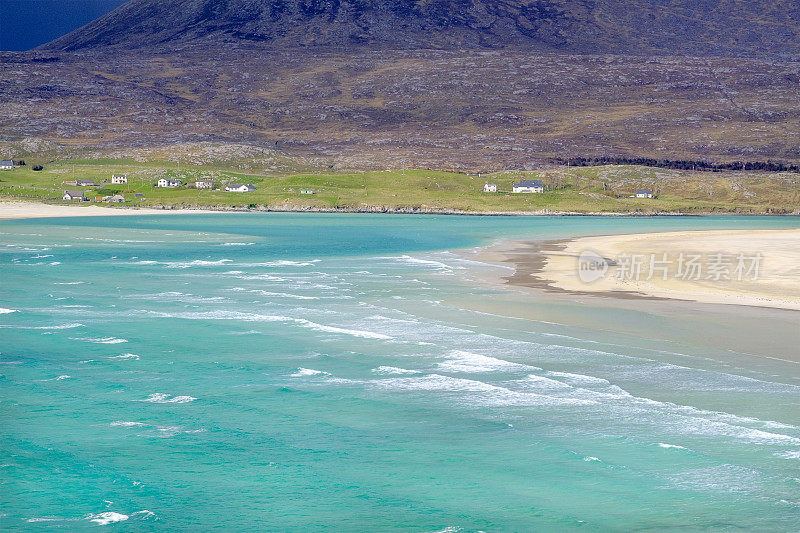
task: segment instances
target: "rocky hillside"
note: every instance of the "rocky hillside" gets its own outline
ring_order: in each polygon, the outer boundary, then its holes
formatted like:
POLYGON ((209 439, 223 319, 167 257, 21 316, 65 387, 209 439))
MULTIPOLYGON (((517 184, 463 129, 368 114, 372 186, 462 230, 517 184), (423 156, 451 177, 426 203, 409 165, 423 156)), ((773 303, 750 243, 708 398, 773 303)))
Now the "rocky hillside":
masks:
MULTIPOLYGON (((95 147, 121 151, 139 146, 167 146, 189 142, 212 142, 275 148, 283 153, 329 159, 332 165, 354 168, 398 168, 404 158, 408 166, 419 168, 494 170, 534 167, 555 157, 642 157, 720 161, 800 161, 800 63, 724 58, 690 58, 537 54, 518 51, 363 50, 342 52, 306 53, 219 49, 213 55, 204 50, 168 54, 47 52, 31 59, 27 54, 0 54, 5 67, 0 89, 3 111, 0 117, 0 158, 28 158, 12 150, 12 144, 33 152, 41 139, 68 148, 95 147)), ((231 147, 231 154, 241 154, 240 148, 231 147)))
POLYGON ((315 46, 334 48, 361 46, 402 49, 429 48, 517 48, 529 50, 595 53, 716 56, 757 56, 790 59, 800 57, 800 4, 795 0, 236 0, 132 0, 111 13, 41 48, 65 50, 79 50, 105 47, 166 49, 259 43, 272 49, 315 46))

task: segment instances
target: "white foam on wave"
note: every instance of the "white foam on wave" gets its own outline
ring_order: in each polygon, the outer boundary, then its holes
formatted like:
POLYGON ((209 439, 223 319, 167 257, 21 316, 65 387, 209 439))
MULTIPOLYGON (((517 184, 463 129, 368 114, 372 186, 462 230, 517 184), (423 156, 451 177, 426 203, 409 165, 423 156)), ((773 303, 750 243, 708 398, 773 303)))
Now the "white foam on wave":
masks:
POLYGON ((73 281, 71 282, 54 282, 54 285, 76 285, 83 284, 86 282, 84 281, 73 281))
POLYGON ((682 446, 659 442, 657 445, 662 448, 669 449, 682 449, 684 450, 688 448, 686 448, 682 446))
POLYGON ((95 514, 90 514, 86 516, 86 519, 96 523, 103 526, 128 520, 129 516, 121 513, 113 512, 109 511, 95 514))
POLYGON ((226 242, 221 244, 221 246, 251 246, 257 244, 254 242, 226 242))
POLYGON ((531 374, 525 378, 517 382, 528 388, 532 388, 538 390, 546 390, 550 391, 557 390, 561 391, 568 390, 575 390, 572 386, 568 384, 542 376, 531 374))
POLYGON ((172 396, 167 394, 161 393, 153 393, 148 396, 148 398, 138 401, 153 403, 161 403, 159 404, 173 403, 182 404, 191 402, 197 399, 197 398, 186 395, 172 396))
POLYGON ((583 461, 588 462, 600 462, 602 461, 598 458, 593 456, 585 456, 584 458, 583 456, 583 461))
POLYGON ((506 371, 532 370, 537 368, 476 353, 458 350, 453 350, 448 355, 446 361, 438 363, 437 367, 441 370, 451 372, 483 372, 506 371))
POLYGON ((141 422, 131 421, 114 421, 109 424, 112 427, 142 427, 147 425, 141 422))
POLYGON ((0 314, 7 314, 19 312, 18 310, 5 308, 0 308, 0 314))
POLYGON ((428 259, 424 259, 407 255, 397 256, 380 257, 377 259, 388 259, 407 264, 427 266, 428 267, 432 267, 437 270, 449 272, 456 268, 462 270, 466 267, 449 265, 442 262, 428 259))
POLYGON ((73 376, 67 375, 59 375, 59 376, 52 378, 40 380, 41 381, 59 381, 67 379, 69 379, 73 376))
POLYGON ((800 450, 786 450, 788 451, 778 452, 774 454, 775 456, 784 458, 789 459, 800 459, 800 450))
POLYGON ((497 390, 499 387, 480 381, 454 377, 437 374, 428 374, 423 376, 410 378, 394 378, 384 379, 366 382, 368 385, 383 389, 387 389, 403 391, 436 391, 459 392, 487 392, 497 390))
POLYGON ((169 268, 186 268, 202 266, 218 266, 233 262, 233 260, 229 259, 221 259, 217 260, 194 260, 186 262, 166 262, 165 265, 169 268))
POLYGON ((300 367, 296 372, 289 375, 292 377, 305 377, 319 375, 330 375, 328 372, 300 367))
POLYGON ((548 376, 564 378, 571 382, 582 384, 611 384, 608 380, 601 378, 581 374, 577 374, 565 372, 550 371, 545 374, 548 376))
POLYGON ((74 338, 70 337, 71 340, 77 340, 99 344, 116 344, 129 342, 125 339, 113 337, 89 338, 74 338))
POLYGON ((109 357, 109 359, 116 360, 139 360, 140 356, 136 354, 129 353, 125 353, 117 356, 113 356, 109 357))
POLYGON ((304 267, 307 266, 311 266, 321 261, 320 259, 316 259, 312 260, 306 261, 282 260, 279 260, 263 262, 249 263, 237 263, 237 266, 250 267, 271 267, 294 266, 304 267))
POLYGON ((81 323, 70 323, 66 324, 57 325, 49 326, 20 326, 0 325, 0 327, 16 329, 35 330, 59 330, 72 329, 81 327, 85 327, 85 325, 81 323))
MULTIPOLYGON (((460 395, 460 402, 469 405, 494 407, 507 406, 581 406, 597 404, 597 402, 572 398, 564 398, 527 392, 514 391, 507 388, 481 381, 436 374, 430 374, 416 377, 402 377, 363 381, 353 381, 349 383, 359 383, 371 388, 393 391, 454 393, 460 395)), ((337 380, 341 382, 349 382, 346 380, 337 380)))
POLYGON ((199 260, 185 261, 167 261, 141 260, 133 262, 134 265, 163 265, 168 268, 176 268, 181 269, 186 268, 199 267, 218 266, 233 262, 231 259, 207 260, 199 260))
POLYGON ((391 336, 364 330, 357 330, 338 327, 319 324, 305 319, 293 319, 303 327, 319 331, 344 334, 356 337, 372 339, 387 340, 393 339, 391 336))
POLYGON ((245 292, 265 296, 271 296, 285 298, 304 300, 318 300, 321 298, 314 296, 308 296, 282 292, 274 292, 257 289, 248 289, 241 287, 235 287, 227 290, 238 292, 245 292))
POLYGON ((371 372, 376 374, 383 375, 393 375, 416 374, 420 374, 420 371, 401 368, 397 367, 387 366, 382 366, 375 368, 371 369, 371 372))
POLYGON ((391 336, 370 331, 350 329, 316 323, 307 319, 277 315, 267 315, 255 313, 249 313, 234 311, 221 311, 178 313, 158 313, 160 316, 196 320, 234 320, 254 322, 278 322, 293 323, 302 327, 324 332, 344 334, 356 337, 373 339, 386 340, 392 339, 391 336))

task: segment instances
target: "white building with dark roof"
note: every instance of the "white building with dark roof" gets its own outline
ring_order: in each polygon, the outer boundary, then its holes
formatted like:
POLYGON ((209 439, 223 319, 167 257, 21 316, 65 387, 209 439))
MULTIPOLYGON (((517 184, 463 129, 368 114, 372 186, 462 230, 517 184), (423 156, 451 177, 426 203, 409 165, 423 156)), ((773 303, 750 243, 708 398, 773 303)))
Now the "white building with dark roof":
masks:
POLYGON ((79 190, 75 191, 76 190, 68 190, 64 192, 62 197, 64 200, 71 201, 84 201, 85 197, 84 192, 79 190))
POLYGON ((228 192, 251 192, 257 190, 254 186, 250 184, 230 184, 224 189, 228 192))
POLYGON ((513 184, 512 193, 543 193, 544 189, 543 182, 539 180, 522 180, 519 182, 513 184))
POLYGON ((176 188, 182 186, 182 181, 179 179, 172 179, 162 178, 157 181, 156 187, 163 188, 176 188))

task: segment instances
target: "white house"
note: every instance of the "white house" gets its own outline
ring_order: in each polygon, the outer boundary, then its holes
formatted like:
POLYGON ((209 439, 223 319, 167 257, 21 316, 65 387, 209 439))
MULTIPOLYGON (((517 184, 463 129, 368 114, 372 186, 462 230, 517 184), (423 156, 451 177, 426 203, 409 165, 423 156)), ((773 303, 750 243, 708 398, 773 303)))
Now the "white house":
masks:
POLYGON ((103 202, 104 201, 111 203, 124 203, 126 198, 122 195, 116 194, 118 195, 107 196, 103 198, 103 202))
POLYGON ((256 190, 255 186, 248 184, 232 184, 227 186, 225 190, 228 192, 251 192, 256 190))
POLYGON ((112 184, 127 184, 128 180, 126 175, 113 175, 111 181, 112 184))
POLYGON ((311 189, 301 189, 300 193, 304 195, 311 195, 315 194, 315 191, 311 189))
POLYGON ((0 161, 0 170, 13 170, 14 168, 14 164, 13 160, 7 160, 5 161, 0 161))
POLYGON ((198 189, 212 189, 214 186, 214 181, 209 179, 197 179, 194 183, 194 187, 198 189))
POLYGON ((636 193, 636 198, 653 198, 653 191, 651 190, 637 190, 636 193))
POLYGON ((496 193, 497 191, 497 184, 493 183, 486 183, 484 186, 483 191, 486 193, 496 193))
POLYGON ((160 188, 174 188, 182 186, 182 181, 178 179, 172 179, 162 178, 158 180, 158 181, 156 186, 160 188))
POLYGON ((538 180, 522 180, 518 183, 513 184, 512 193, 544 193, 544 187, 542 181, 538 180))
POLYGON ((84 191, 71 191, 67 190, 69 191, 64 191, 63 198, 64 200, 71 201, 76 200, 81 201, 85 201, 84 191))

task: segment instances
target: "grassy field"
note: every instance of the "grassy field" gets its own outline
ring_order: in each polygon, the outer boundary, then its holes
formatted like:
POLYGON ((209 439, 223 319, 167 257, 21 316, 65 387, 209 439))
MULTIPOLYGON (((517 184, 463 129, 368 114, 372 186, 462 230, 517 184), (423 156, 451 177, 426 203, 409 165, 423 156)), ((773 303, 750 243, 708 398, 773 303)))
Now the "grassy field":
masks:
POLYGON ((737 172, 715 173, 669 170, 630 166, 564 167, 531 172, 504 172, 483 176, 428 170, 268 174, 251 169, 245 171, 216 164, 178 167, 175 162, 163 161, 137 162, 130 160, 76 160, 46 163, 42 171, 31 170, 39 161, 27 158, 27 166, 0 172, 0 196, 30 199, 61 204, 64 190, 80 188, 61 183, 73 179, 91 179, 99 186, 81 188, 90 199, 122 193, 127 201, 121 205, 231 208, 393 210, 448 210, 474 212, 544 212, 613 213, 785 213, 800 211, 800 174, 737 172), (179 178, 186 184, 199 178, 214 179, 216 190, 200 190, 185 186, 175 189, 155 188, 154 184, 160 177, 179 178), (511 194, 511 184, 522 177, 542 180, 547 188, 544 194, 511 194), (253 184, 257 190, 249 193, 224 192, 224 185, 230 183, 253 184), (639 188, 652 189, 658 197, 653 199, 629 198, 639 188), (127 174, 128 185, 110 185, 112 174, 127 174), (485 193, 481 190, 486 182, 498 183, 500 193, 485 193), (301 189, 313 189, 314 195, 301 195, 301 189), (145 198, 136 198, 134 193, 142 193, 145 198))

